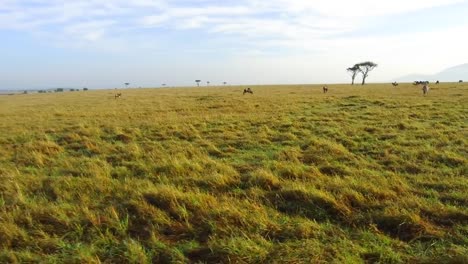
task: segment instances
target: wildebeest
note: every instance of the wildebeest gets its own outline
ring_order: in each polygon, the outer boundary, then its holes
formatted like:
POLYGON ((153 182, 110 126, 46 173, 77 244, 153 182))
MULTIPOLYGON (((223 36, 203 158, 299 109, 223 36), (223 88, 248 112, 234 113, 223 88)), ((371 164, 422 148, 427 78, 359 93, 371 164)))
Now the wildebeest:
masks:
POLYGON ((247 93, 253 94, 253 92, 250 87, 245 89, 244 88, 243 95, 245 95, 247 93))
POLYGON ((424 85, 422 89, 423 93, 423 95, 426 95, 429 91, 430 87, 428 85, 424 85))
POLYGON ((122 93, 118 93, 114 95, 116 96, 114 98, 116 99, 121 97, 122 95, 122 93))
POLYGON ((328 91, 328 87, 327 86, 323 86, 323 93, 327 93, 328 91))
POLYGON ((424 85, 428 85, 429 83, 429 81, 415 81, 414 80, 413 85, 420 85, 420 84, 424 85))
POLYGON ((399 85, 396 81, 391 84, 394 86, 398 86, 399 85))

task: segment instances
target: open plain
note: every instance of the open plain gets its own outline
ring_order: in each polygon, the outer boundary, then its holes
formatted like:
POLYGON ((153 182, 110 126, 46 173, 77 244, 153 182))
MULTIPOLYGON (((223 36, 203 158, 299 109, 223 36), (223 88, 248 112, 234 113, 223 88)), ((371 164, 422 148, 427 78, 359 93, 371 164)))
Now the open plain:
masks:
POLYGON ((50 263, 356 263, 468 263, 468 86, 465 82, 431 85, 430 93, 423 97, 421 87, 405 83, 393 88, 390 84, 371 84, 363 86, 331 85, 325 95, 319 85, 251 86, 253 94, 242 95, 243 86, 199 88, 92 90, 88 91, 0 96, 0 263, 45 262, 50 263))

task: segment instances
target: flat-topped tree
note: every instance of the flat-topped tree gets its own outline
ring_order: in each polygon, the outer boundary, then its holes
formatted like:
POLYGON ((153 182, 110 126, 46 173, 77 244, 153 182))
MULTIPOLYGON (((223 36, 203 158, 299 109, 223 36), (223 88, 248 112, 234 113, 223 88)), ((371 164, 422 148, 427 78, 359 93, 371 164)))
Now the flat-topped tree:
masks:
POLYGON ((379 65, 375 63, 370 61, 365 61, 367 62, 362 62, 355 65, 354 67, 356 67, 356 65, 359 69, 359 71, 362 75, 362 85, 365 85, 366 78, 368 77, 369 72, 376 68, 379 65))
POLYGON ((196 82, 198 87, 199 87, 201 80, 195 80, 195 82, 196 82))
POLYGON ((352 66, 354 67, 347 68, 347 70, 351 75, 352 81, 351 85, 354 85, 355 78, 359 72, 359 68, 356 63, 356 65, 352 66))
POLYGON ((124 83, 126 87, 127 89, 130 83, 126 82, 128 83, 124 83))

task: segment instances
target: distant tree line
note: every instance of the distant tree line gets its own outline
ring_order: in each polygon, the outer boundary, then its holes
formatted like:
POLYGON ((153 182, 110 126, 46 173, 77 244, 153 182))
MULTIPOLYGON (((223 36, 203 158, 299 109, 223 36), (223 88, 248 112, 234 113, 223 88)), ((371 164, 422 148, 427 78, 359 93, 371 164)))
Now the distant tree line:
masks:
MULTIPOLYGON (((37 90, 37 93, 41 93, 39 94, 46 93, 59 92, 63 92, 66 90, 63 88, 57 88, 53 90, 37 90)), ((67 89, 71 92, 80 91, 80 89, 79 89, 69 88, 71 89, 67 89)), ((34 92, 34 90, 28 91, 29 90, 25 90, 21 93, 26 94, 28 94, 30 92, 34 92)), ((85 88, 81 89, 84 91, 88 91, 89 89, 85 87, 85 88)))

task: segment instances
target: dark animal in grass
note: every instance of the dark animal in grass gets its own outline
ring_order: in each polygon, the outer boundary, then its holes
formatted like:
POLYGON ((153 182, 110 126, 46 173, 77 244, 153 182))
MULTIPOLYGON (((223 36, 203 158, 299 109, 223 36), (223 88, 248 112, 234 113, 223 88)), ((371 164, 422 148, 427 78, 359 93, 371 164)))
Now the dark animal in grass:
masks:
POLYGON ((244 88, 243 95, 245 95, 247 93, 253 94, 253 90, 252 92, 251 88, 246 88, 245 90, 244 88))
POLYGON ((417 81, 413 82, 413 85, 425 85, 429 84, 429 81, 417 81))
POLYGON ((428 94, 430 87, 428 85, 424 85, 422 89, 423 93, 423 95, 424 95, 428 94))

